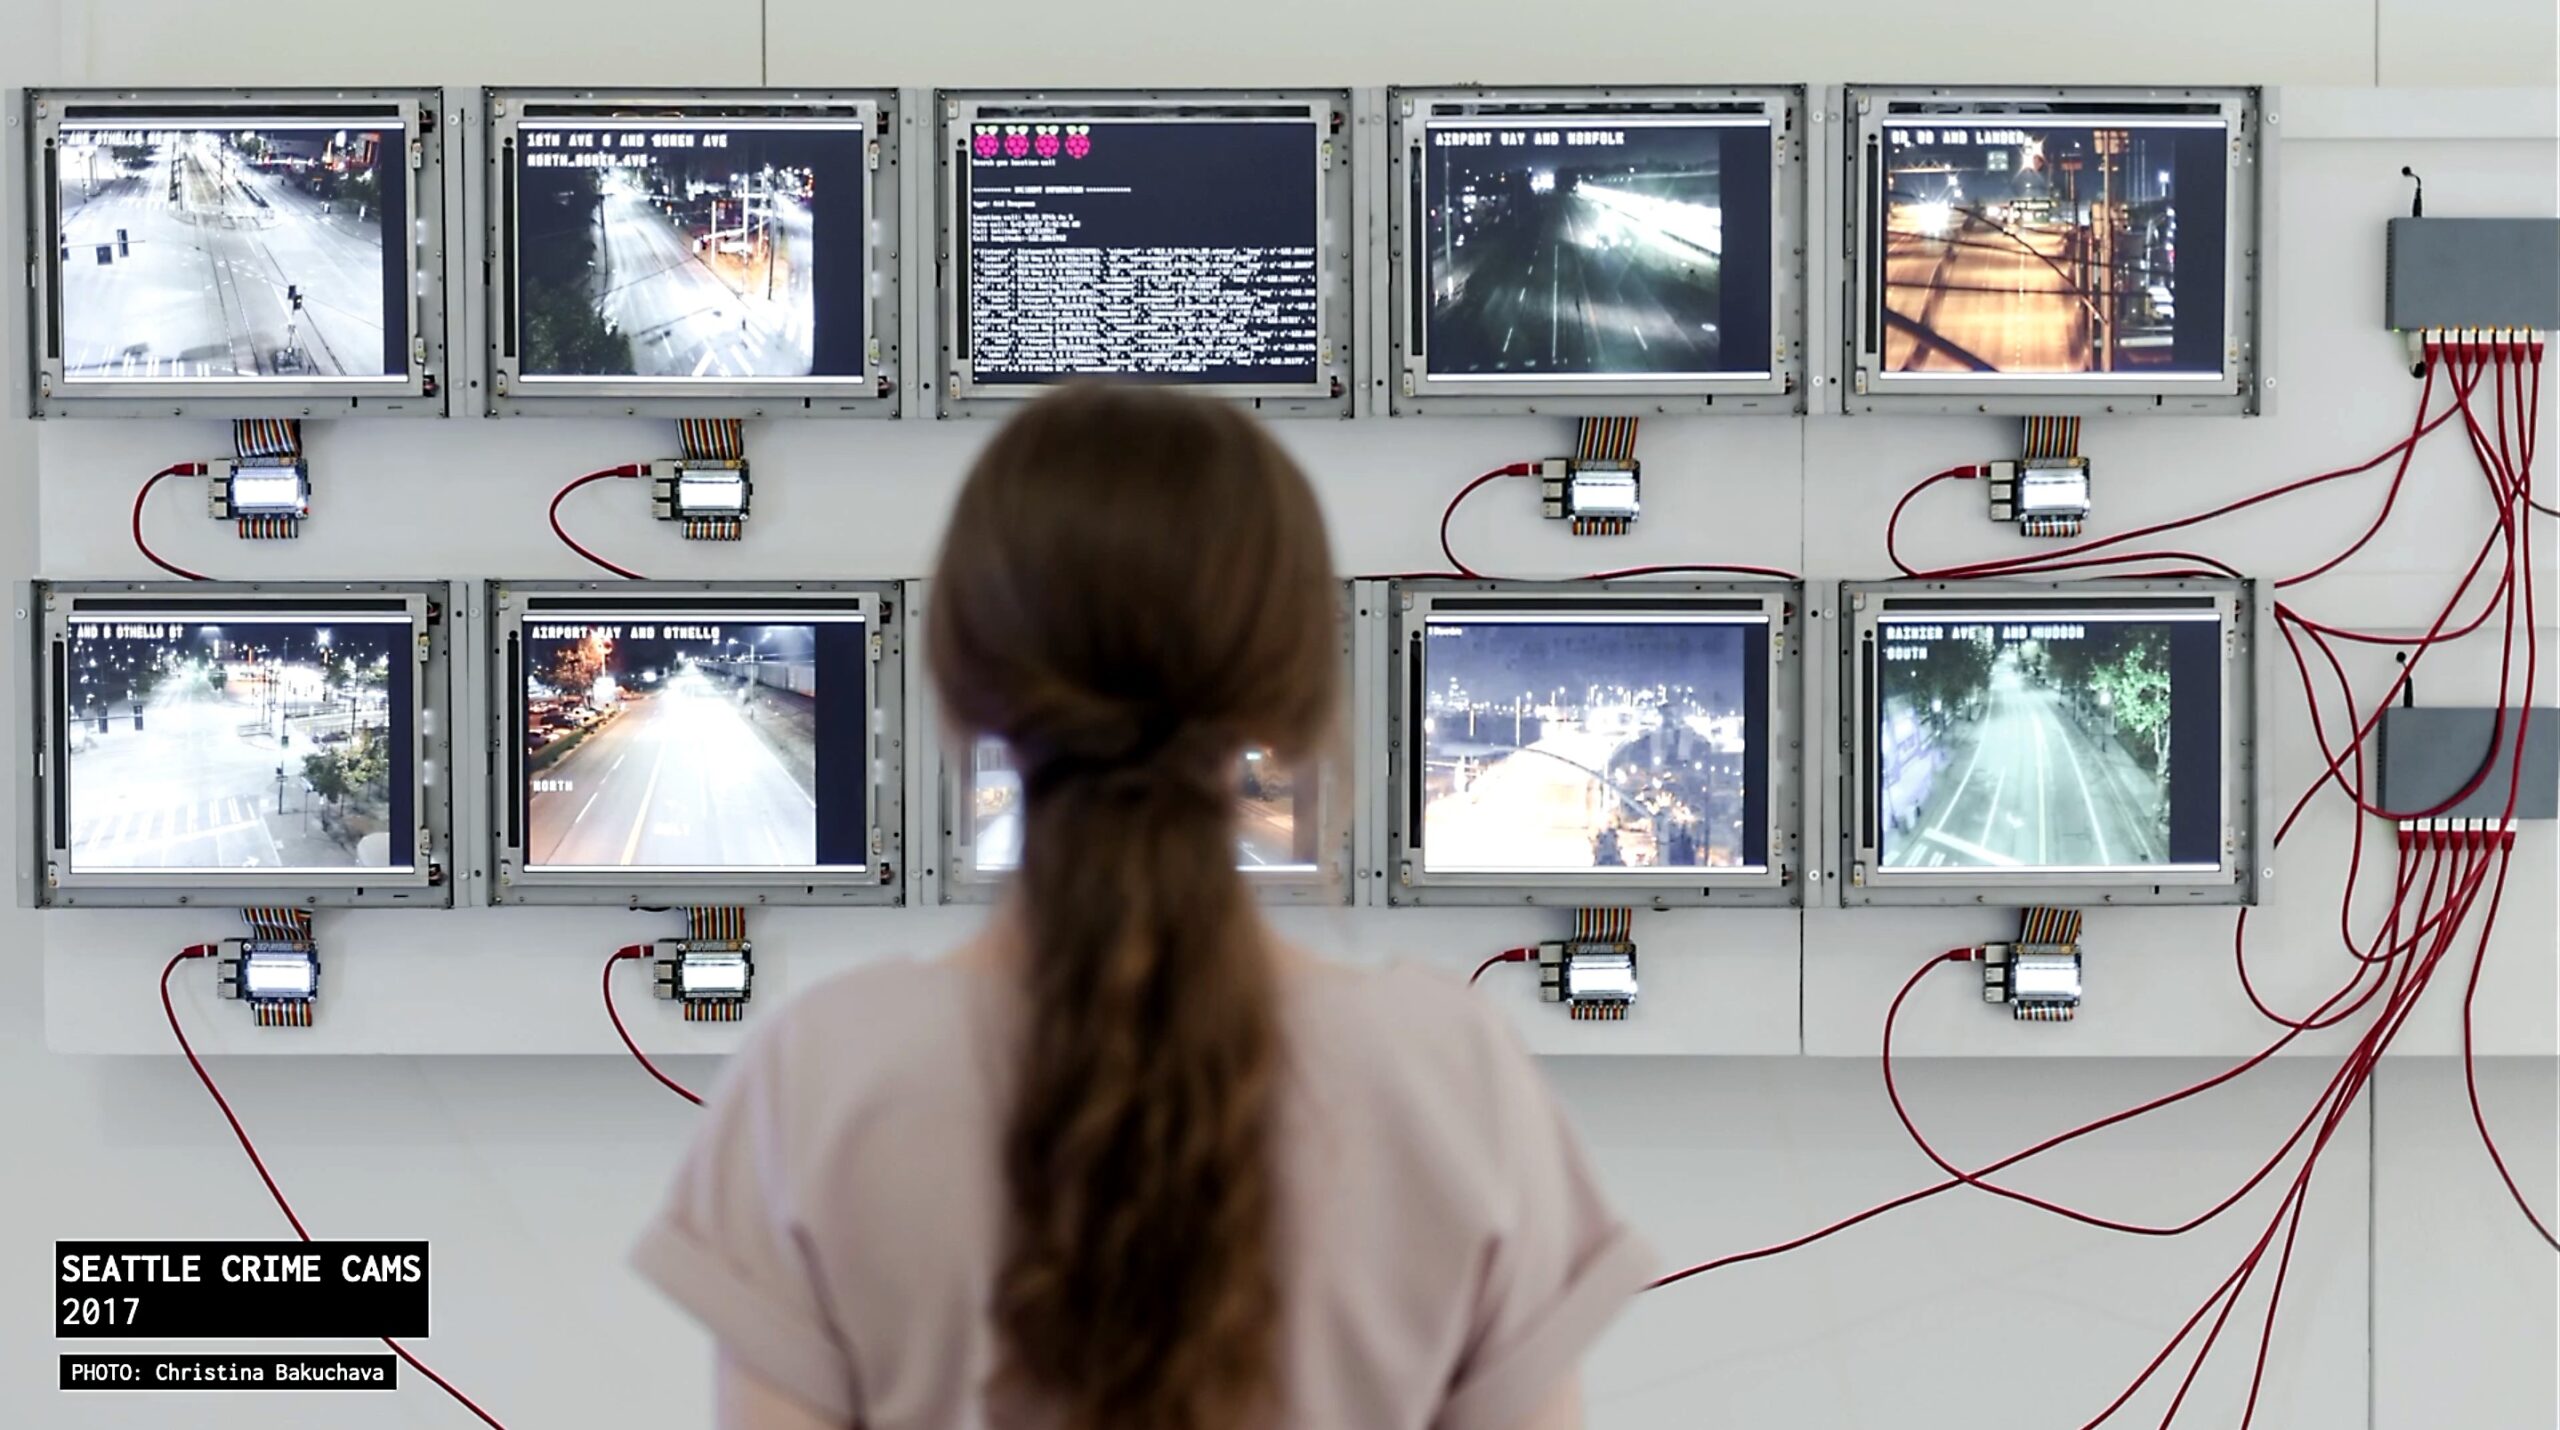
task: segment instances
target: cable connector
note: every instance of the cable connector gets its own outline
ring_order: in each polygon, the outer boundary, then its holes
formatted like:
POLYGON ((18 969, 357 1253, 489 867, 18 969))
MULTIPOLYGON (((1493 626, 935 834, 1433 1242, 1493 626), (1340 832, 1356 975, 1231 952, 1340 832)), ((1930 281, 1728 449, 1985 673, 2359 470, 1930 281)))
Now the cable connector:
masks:
POLYGON ((747 464, 743 459, 703 459, 690 457, 651 463, 653 513, 658 519, 681 523, 685 539, 738 541, 749 511, 752 488, 747 464))
POLYGON ((1641 515, 1640 463, 1632 459, 1549 458, 1536 465, 1541 482, 1543 515, 1550 520, 1568 520, 1575 535, 1624 535, 1641 515))
POLYGON ((1982 967, 1985 1002, 2008 1005, 2017 1021, 2072 1022, 2084 996, 2082 956, 2079 941, 2082 919, 2078 911, 2040 907, 2023 910, 2020 937, 2015 941, 1983 944, 1970 952, 1982 967))
POLYGON ((687 910, 688 932, 685 938, 659 940, 653 992, 661 1000, 680 1001, 686 1021, 739 1022, 752 993, 753 972, 752 945, 746 937, 746 910, 738 907, 706 907, 687 910))
MULTIPOLYGON (((258 1027, 312 1027, 321 967, 307 910, 288 908, 254 908, 243 911, 251 931, 248 937, 225 940, 220 946, 220 996, 249 1003, 258 1027)), ((181 956, 203 956, 196 951, 212 946, 198 945, 181 956)))
POLYGON ((1536 954, 1541 974, 1541 996, 1544 1001, 1564 1004, 1568 1017, 1578 1021, 1623 1021, 1639 994, 1636 946, 1631 938, 1632 909, 1621 908, 1577 909, 1573 937, 1538 944, 1536 954))
POLYGON ((2513 849, 2517 821, 2502 819, 2434 819, 2400 820, 2396 827, 2401 848, 2421 852, 2498 852, 2513 849))

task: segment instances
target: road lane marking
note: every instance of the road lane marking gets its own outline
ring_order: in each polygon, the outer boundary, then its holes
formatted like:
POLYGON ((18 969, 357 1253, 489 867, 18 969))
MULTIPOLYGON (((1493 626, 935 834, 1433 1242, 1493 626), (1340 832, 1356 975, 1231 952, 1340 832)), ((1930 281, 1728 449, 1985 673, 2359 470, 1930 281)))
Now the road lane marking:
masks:
POLYGON ((570 828, 574 829, 592 807, 601 792, 600 789, 591 793, 582 805, 577 815, 573 817, 570 828))
POLYGON ((2099 864, 2108 865, 2114 862, 2109 852, 2084 772, 2071 740, 2066 733, 2062 743, 2072 766, 2099 853, 2099 864))
POLYGON ((631 825, 619 862, 624 867, 634 863, 637 848, 645 828, 654 797, 668 742, 662 736, 657 742, 657 754, 636 815, 631 825))
POLYGON ((2019 861, 2012 857, 1989 849, 1933 828, 1925 837, 1953 849, 1978 863, 1998 867, 2019 867, 2019 861))
POLYGON ((2049 755, 2047 745, 2047 726, 2050 717, 2040 708, 2035 720, 2037 811, 2037 864, 2049 863, 2048 828, 2049 755))

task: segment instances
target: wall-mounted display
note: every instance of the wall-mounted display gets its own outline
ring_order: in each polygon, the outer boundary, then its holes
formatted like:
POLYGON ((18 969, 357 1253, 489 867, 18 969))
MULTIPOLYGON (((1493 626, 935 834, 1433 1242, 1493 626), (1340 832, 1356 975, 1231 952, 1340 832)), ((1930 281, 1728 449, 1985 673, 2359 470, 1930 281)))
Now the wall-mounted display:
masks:
POLYGON ((902 902, 902 601, 895 583, 500 582, 491 587, 494 793, 496 902, 687 904, 902 902))
POLYGON ((1920 410, 2050 413, 2252 412, 2257 406, 2268 146, 2260 144, 2260 98, 2256 90, 1850 88, 1851 291, 1847 399, 1851 411, 1920 410))
POLYGON ((433 90, 299 90, 31 91, 26 100, 34 269, 35 411, 40 415, 441 415, 445 409, 441 91, 433 90))
POLYGON ((680 415, 896 415, 898 392, 897 100, 894 91, 817 92, 489 91, 490 404, 499 413, 654 411, 680 415))
POLYGON ((1676 410, 1800 411, 1803 310, 1804 190, 1798 89, 1398 90, 1389 92, 1391 173, 1388 215, 1394 412, 1550 410, 1590 414, 1676 410))
POLYGON ((37 583, 26 597, 36 841, 21 883, 33 905, 449 905, 451 898, 448 636, 449 590, 440 583, 37 583))
POLYGON ((1390 585, 1390 901, 1396 903, 1537 903, 1575 905, 1786 904, 1800 901, 1802 667, 1798 635, 1800 588, 1789 583, 1415 581, 1390 585))
POLYGON ((1848 584, 1843 589, 1847 863, 1841 887, 1844 902, 2253 902, 2252 591, 2234 580, 1848 584))
POLYGON ((947 94, 942 97, 940 285, 946 412, 968 412, 979 399, 1030 397, 1057 383, 1090 376, 1156 382, 1251 400, 1268 411, 1348 414, 1350 384, 1351 182, 1346 91, 1260 94, 947 94))

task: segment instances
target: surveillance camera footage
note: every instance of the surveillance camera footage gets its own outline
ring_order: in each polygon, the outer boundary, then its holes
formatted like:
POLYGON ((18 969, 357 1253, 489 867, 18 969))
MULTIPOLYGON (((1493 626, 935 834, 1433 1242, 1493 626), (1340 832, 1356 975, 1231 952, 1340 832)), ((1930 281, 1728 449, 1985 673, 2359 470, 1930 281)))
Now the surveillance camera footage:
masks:
POLYGON ((797 869, 861 865, 863 683, 857 664, 864 631, 860 621, 728 624, 679 619, 527 624, 522 641, 524 845, 527 866, 565 868, 797 869))
POLYGON ((717 381, 858 377, 866 370, 862 310, 867 284, 862 186, 867 136, 851 123, 832 127, 621 121, 608 126, 522 126, 517 135, 515 268, 519 359, 526 378, 612 377, 717 381))
POLYGON ((2219 374, 2223 368, 2227 131, 2221 124, 2179 125, 2057 120, 2038 115, 1982 119, 1899 118, 1885 128, 1882 154, 1881 349, 1884 370, 1897 373, 2112 374, 2219 374))
POLYGON ((407 375, 406 136, 400 127, 250 125, 234 129, 65 127, 55 148, 61 362, 65 381, 285 378, 379 378, 407 375))
POLYGON ((1425 186, 1420 265, 1428 290, 1424 349, 1428 371, 1437 377, 1575 376, 1670 377, 1768 370, 1768 125, 1546 119, 1431 123, 1421 155, 1425 186))
POLYGON ((1884 624, 1877 630, 1876 833, 1884 866, 1907 869, 2098 869, 2127 866, 2214 865, 2218 858, 2220 746, 2219 623, 2215 620, 2110 619, 2087 613, 1991 615, 1884 624))
MULTIPOLYGON (((1321 833, 1312 774, 1301 774, 1259 748, 1246 751, 1239 760, 1236 841, 1239 868, 1247 870, 1311 872, 1319 866, 1317 847, 1321 833)), ((978 872, 998 872, 1019 866, 1022 837, 1023 786, 1009 749, 1000 741, 987 737, 976 744, 968 815, 973 833, 972 856, 978 872)))
POLYGON ((61 718, 67 765, 66 843, 73 872, 179 869, 236 873, 410 867, 414 858, 411 629, 407 621, 131 621, 72 624, 64 658, 61 718))
POLYGON ((1433 872, 1568 872, 1628 869, 1750 869, 1764 866, 1767 846, 1754 785, 1765 770, 1765 689, 1751 669, 1766 658, 1767 627, 1761 623, 1690 621, 1624 623, 1432 620, 1426 626, 1422 667, 1421 848, 1433 872))

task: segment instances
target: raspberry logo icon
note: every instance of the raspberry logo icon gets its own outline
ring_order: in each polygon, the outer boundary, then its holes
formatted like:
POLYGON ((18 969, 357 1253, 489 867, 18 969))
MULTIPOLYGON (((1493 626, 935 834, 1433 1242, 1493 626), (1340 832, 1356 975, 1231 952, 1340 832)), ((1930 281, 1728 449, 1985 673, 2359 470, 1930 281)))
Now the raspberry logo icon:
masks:
POLYGON ((973 138, 973 151, 977 158, 992 159, 998 155, 1001 145, 1001 139, 996 130, 991 127, 978 129, 973 138))
POLYGON ((1044 159, 1054 159, 1058 155, 1060 148, 1060 138, 1054 129, 1044 129, 1035 135, 1033 143, 1035 154, 1044 159))
POLYGON ((1031 140, 1026 128, 1016 126, 1008 129, 1004 137, 1004 149, 1008 157, 1018 159, 1028 156, 1031 146, 1031 140))
POLYGON ((1086 126, 1072 126, 1068 129, 1064 142, 1064 150, 1070 159, 1082 159, 1090 153, 1091 145, 1089 130, 1086 126))

